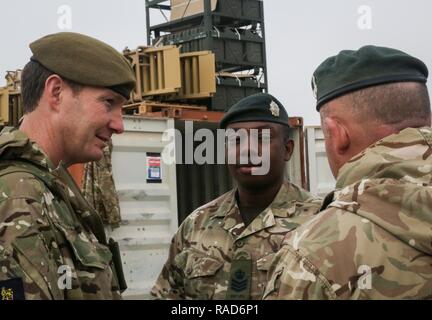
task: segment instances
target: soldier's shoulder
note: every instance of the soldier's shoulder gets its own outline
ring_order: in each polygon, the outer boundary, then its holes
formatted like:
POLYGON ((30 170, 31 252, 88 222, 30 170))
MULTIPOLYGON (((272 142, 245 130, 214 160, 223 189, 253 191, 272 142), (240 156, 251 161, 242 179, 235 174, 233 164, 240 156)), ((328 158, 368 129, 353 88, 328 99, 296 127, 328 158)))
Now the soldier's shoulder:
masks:
POLYGON ((315 196, 307 191, 290 182, 285 182, 285 186, 284 193, 279 195, 277 202, 273 204, 273 209, 278 212, 279 215, 285 213, 289 218, 293 219, 298 220, 299 223, 302 223, 318 212, 320 210, 322 203, 322 198, 315 196))
POLYGON ((225 209, 232 205, 232 202, 234 198, 232 193, 233 191, 229 191, 221 196, 196 209, 184 219, 179 228, 177 232, 177 236, 181 235, 182 238, 187 238, 197 234, 197 232, 201 232, 205 226, 215 225, 218 221, 215 218, 221 214, 223 215, 226 211, 225 209))
POLYGON ((211 217, 217 212, 224 206, 229 206, 234 199, 234 190, 231 190, 213 200, 199 207, 192 212, 187 218, 193 220, 197 219, 199 217, 204 217, 202 216, 211 217))
POLYGON ((37 235, 39 234, 41 229, 49 230, 50 226, 47 220, 43 204, 44 190, 45 186, 31 174, 26 172, 16 172, 0 176, 0 241, 4 253, 8 251, 12 252, 15 245, 19 244, 31 245, 34 250, 39 250, 37 246, 44 246, 38 239, 37 235))
POLYGON ((320 205, 322 201, 322 198, 317 195, 312 194, 311 192, 291 182, 285 180, 284 184, 289 195, 293 200, 300 202, 308 203, 316 205, 320 205))
POLYGON ((44 193, 47 190, 43 182, 38 179, 35 175, 29 172, 22 171, 12 172, 4 172, 0 168, 0 202, 7 199, 23 198, 32 199, 38 201, 42 198, 44 193))
POLYGON ((331 207, 318 213, 285 237, 283 244, 289 246, 307 256, 316 256, 316 253, 326 249, 337 243, 341 248, 345 245, 350 246, 355 245, 359 229, 362 233, 364 222, 361 217, 349 211, 338 208, 331 207))

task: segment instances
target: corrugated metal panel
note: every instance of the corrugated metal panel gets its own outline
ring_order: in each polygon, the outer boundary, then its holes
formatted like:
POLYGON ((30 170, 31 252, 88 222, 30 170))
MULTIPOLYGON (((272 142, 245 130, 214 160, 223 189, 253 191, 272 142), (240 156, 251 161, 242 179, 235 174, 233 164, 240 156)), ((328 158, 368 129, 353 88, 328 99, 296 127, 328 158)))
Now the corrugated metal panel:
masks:
MULTIPOLYGON (((185 144, 186 146, 185 125, 186 121, 182 120, 175 120, 175 126, 181 133, 182 138, 181 145, 179 141, 176 142, 177 146, 182 145, 183 164, 177 164, 177 180, 179 219, 180 223, 194 210, 200 206, 216 198, 232 188, 232 180, 230 176, 226 165, 219 164, 186 164, 185 157, 185 144)), ((194 135, 197 130, 204 128, 212 130, 214 134, 219 127, 218 123, 202 121, 192 121, 194 135)), ((201 143, 195 141, 194 148, 201 143)))
POLYGON ((151 183, 147 171, 147 165, 149 154, 161 153, 167 142, 162 141, 162 133, 166 130, 174 127, 174 119, 150 119, 124 116, 125 133, 113 136, 113 151, 112 156, 113 174, 119 197, 122 219, 122 226, 107 233, 118 241, 123 261, 123 266, 128 287, 124 294, 124 298, 149 298, 149 292, 167 258, 169 245, 172 236, 178 227, 177 216, 177 191, 175 166, 169 166, 161 163, 161 178, 159 183, 151 183))
POLYGON ((309 127, 306 127, 307 159, 308 177, 309 188, 312 193, 324 196, 335 188, 335 180, 333 176, 328 162, 325 148, 324 135, 322 129, 318 126, 313 126, 309 127))

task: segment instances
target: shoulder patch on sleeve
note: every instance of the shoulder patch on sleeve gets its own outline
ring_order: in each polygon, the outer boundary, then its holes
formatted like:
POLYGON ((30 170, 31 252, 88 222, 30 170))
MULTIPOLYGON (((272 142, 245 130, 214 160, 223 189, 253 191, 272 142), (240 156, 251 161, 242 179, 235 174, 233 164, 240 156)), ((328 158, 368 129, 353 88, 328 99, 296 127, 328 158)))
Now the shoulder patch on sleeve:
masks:
POLYGON ((20 278, 12 278, 14 279, 3 280, 5 281, 0 281, 0 300, 25 300, 24 288, 22 279, 20 278))

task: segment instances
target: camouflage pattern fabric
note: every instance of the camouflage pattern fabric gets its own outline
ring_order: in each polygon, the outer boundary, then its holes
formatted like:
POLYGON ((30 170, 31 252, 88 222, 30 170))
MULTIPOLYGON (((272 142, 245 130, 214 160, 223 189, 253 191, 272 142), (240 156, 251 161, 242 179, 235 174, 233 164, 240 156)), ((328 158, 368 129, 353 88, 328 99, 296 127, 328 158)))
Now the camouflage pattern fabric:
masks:
POLYGON ((84 175, 83 194, 86 199, 101 216, 104 223, 110 225, 114 228, 119 226, 121 219, 119 201, 113 177, 112 170, 111 156, 113 147, 111 141, 104 150, 102 159, 98 161, 86 163, 84 167, 84 175))
POLYGON ((15 278, 22 278, 26 299, 120 299, 117 282, 111 268, 112 254, 106 246, 99 243, 82 218, 89 213, 79 203, 62 177, 68 174, 66 169, 60 164, 58 168, 54 168, 51 162, 37 145, 29 140, 27 136, 19 130, 0 134, 0 137, 0 217, 0 282, 15 278), (55 188, 56 193, 37 177, 37 173, 31 174, 32 170, 45 172, 51 186, 55 188), (5 167, 1 165, 8 160, 12 165, 5 167))
POLYGON ((399 133, 387 137, 375 143, 356 156, 341 168, 337 181, 337 190, 324 199, 324 210, 299 228, 287 235, 282 248, 275 257, 269 273, 269 279, 264 298, 269 299, 432 299, 432 128, 406 128, 399 133))
POLYGON ((158 298, 167 299, 225 299, 227 294, 230 272, 232 261, 246 257, 252 261, 250 299, 261 299, 266 280, 268 268, 274 254, 279 248, 285 234, 289 231, 294 229, 318 211, 321 201, 313 197, 307 192, 286 181, 282 186, 272 203, 251 222, 246 228, 243 222, 235 198, 236 190, 231 191, 197 209, 185 219, 174 236, 171 245, 168 259, 162 270, 156 283, 152 290, 152 295, 158 298))

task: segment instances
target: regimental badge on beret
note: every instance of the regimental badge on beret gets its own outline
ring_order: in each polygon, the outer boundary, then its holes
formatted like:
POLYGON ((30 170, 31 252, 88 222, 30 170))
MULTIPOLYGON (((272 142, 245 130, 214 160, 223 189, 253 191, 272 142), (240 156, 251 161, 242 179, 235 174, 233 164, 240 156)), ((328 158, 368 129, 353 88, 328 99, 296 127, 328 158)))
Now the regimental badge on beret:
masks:
POLYGON ((317 95, 318 87, 317 89, 316 79, 314 75, 312 77, 312 83, 311 81, 313 93, 315 99, 317 99, 317 95))
POLYGON ((225 129, 230 123, 247 122, 254 122, 258 121, 278 123, 289 127, 289 118, 285 108, 275 97, 267 93, 259 93, 245 97, 232 106, 226 113, 220 122, 220 128, 225 129))
POLYGON ((270 107, 270 111, 273 116, 278 117, 279 117, 279 113, 280 111, 279 107, 276 102, 272 101, 271 100, 270 107))

